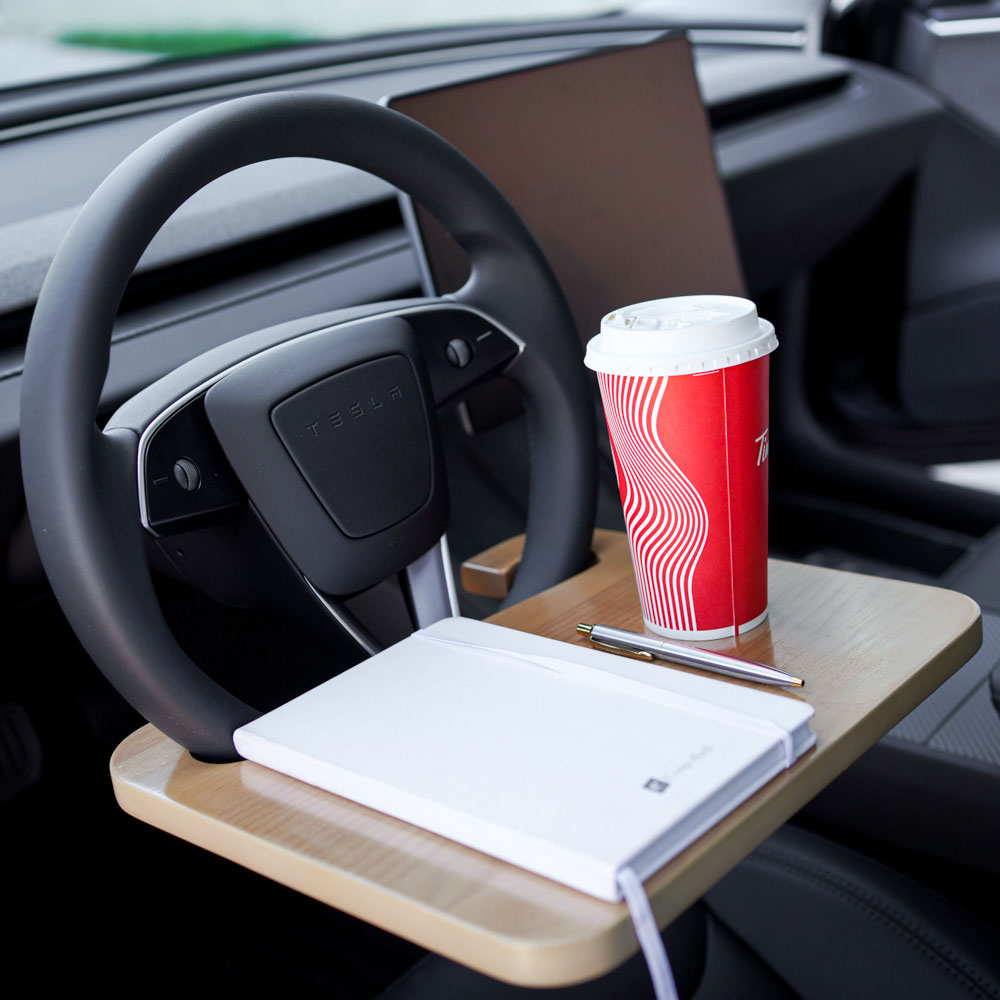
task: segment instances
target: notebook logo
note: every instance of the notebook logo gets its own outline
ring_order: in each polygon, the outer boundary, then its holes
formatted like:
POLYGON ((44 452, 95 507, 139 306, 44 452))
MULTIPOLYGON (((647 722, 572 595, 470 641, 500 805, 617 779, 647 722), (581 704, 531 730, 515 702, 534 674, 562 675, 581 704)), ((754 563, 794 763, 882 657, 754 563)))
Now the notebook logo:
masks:
POLYGON ((661 793, 669 787, 669 783, 656 778, 649 778, 646 782, 643 787, 649 790, 657 793, 661 793))

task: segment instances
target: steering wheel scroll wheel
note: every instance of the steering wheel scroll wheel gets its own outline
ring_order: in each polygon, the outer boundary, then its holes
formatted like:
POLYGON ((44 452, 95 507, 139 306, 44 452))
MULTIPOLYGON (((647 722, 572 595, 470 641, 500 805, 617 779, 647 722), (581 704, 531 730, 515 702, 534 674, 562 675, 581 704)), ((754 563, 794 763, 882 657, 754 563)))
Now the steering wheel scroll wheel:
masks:
POLYGON ((240 99, 196 113, 154 137, 120 164, 82 208, 50 268, 35 309, 24 365, 20 432, 24 489, 34 536, 55 596, 88 652, 110 681, 144 717, 204 761, 238 760, 231 733, 259 713, 205 674, 181 649, 160 611, 146 557, 148 538, 212 524, 234 506, 250 511, 311 591, 325 597, 348 596, 424 561, 446 529, 449 505, 434 411, 461 398, 469 386, 501 373, 517 385, 524 401, 532 460, 524 557, 508 601, 520 600, 583 569, 589 553, 595 494, 594 415, 572 319, 549 265, 514 210, 472 162, 435 134, 397 112, 365 102, 316 94, 284 92, 240 99), (113 322, 129 277, 156 232, 181 204, 212 180, 243 166, 279 157, 311 157, 340 162, 375 174, 424 204, 468 253, 472 276, 456 294, 372 305, 305 318, 243 336, 185 364, 127 402, 101 430, 97 410, 108 369, 113 322))

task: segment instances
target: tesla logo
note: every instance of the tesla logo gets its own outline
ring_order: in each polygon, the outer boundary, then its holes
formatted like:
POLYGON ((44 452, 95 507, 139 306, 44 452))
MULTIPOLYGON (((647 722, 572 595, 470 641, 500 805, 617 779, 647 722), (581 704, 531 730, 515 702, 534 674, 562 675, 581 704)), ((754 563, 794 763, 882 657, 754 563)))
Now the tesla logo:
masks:
POLYGON ((761 435, 754 439, 758 445, 757 466, 761 466, 763 462, 767 459, 769 451, 768 431, 767 427, 761 435))
MULTIPOLYGON (((325 415, 325 423, 332 429, 340 428, 350 421, 360 420, 370 415, 375 415, 388 403, 398 402, 403 399, 403 394, 398 384, 393 384, 378 393, 370 394, 363 400, 356 400, 337 410, 330 411, 325 415)), ((321 425, 324 421, 315 421, 305 425, 306 430, 314 437, 319 437, 321 425)))

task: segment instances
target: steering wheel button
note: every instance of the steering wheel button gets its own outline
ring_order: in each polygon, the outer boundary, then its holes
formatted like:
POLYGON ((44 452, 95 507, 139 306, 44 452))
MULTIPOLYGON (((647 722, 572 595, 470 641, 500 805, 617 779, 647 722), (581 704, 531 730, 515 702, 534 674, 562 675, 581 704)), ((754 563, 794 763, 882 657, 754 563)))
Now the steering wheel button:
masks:
POLYGON ((173 475, 175 480, 185 492, 196 492, 201 485, 201 473, 197 465, 189 459, 183 457, 176 460, 173 466, 173 475))
POLYGON ((245 502, 245 494, 228 464, 208 425, 204 410, 204 397, 198 397, 174 412, 152 434, 144 453, 145 525, 156 534, 170 534, 194 529, 223 518, 227 513, 241 510, 245 502))
POLYGON ((464 368, 472 362, 473 353, 470 345, 464 338, 454 338, 447 344, 446 351, 446 357, 450 364, 457 368, 464 368))

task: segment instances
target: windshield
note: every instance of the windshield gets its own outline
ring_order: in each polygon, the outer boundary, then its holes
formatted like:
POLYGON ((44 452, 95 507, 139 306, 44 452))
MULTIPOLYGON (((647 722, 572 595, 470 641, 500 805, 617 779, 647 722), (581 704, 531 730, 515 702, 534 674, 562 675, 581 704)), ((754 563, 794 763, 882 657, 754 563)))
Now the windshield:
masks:
POLYGON ((0 89, 141 66, 152 62, 321 41, 340 40, 419 29, 593 17, 624 9, 641 16, 674 19, 678 24, 768 21, 805 18, 805 14, 818 0, 622 0, 395 0, 212 0, 84 0, 0 0, 0 89))
POLYGON ((318 41, 337 40, 416 29, 460 25, 586 17, 609 12, 621 5, 598 0, 371 0, 365 3, 347 0, 172 0, 168 3, 129 0, 0 0, 0 88, 125 68, 167 58, 202 56, 318 41))

